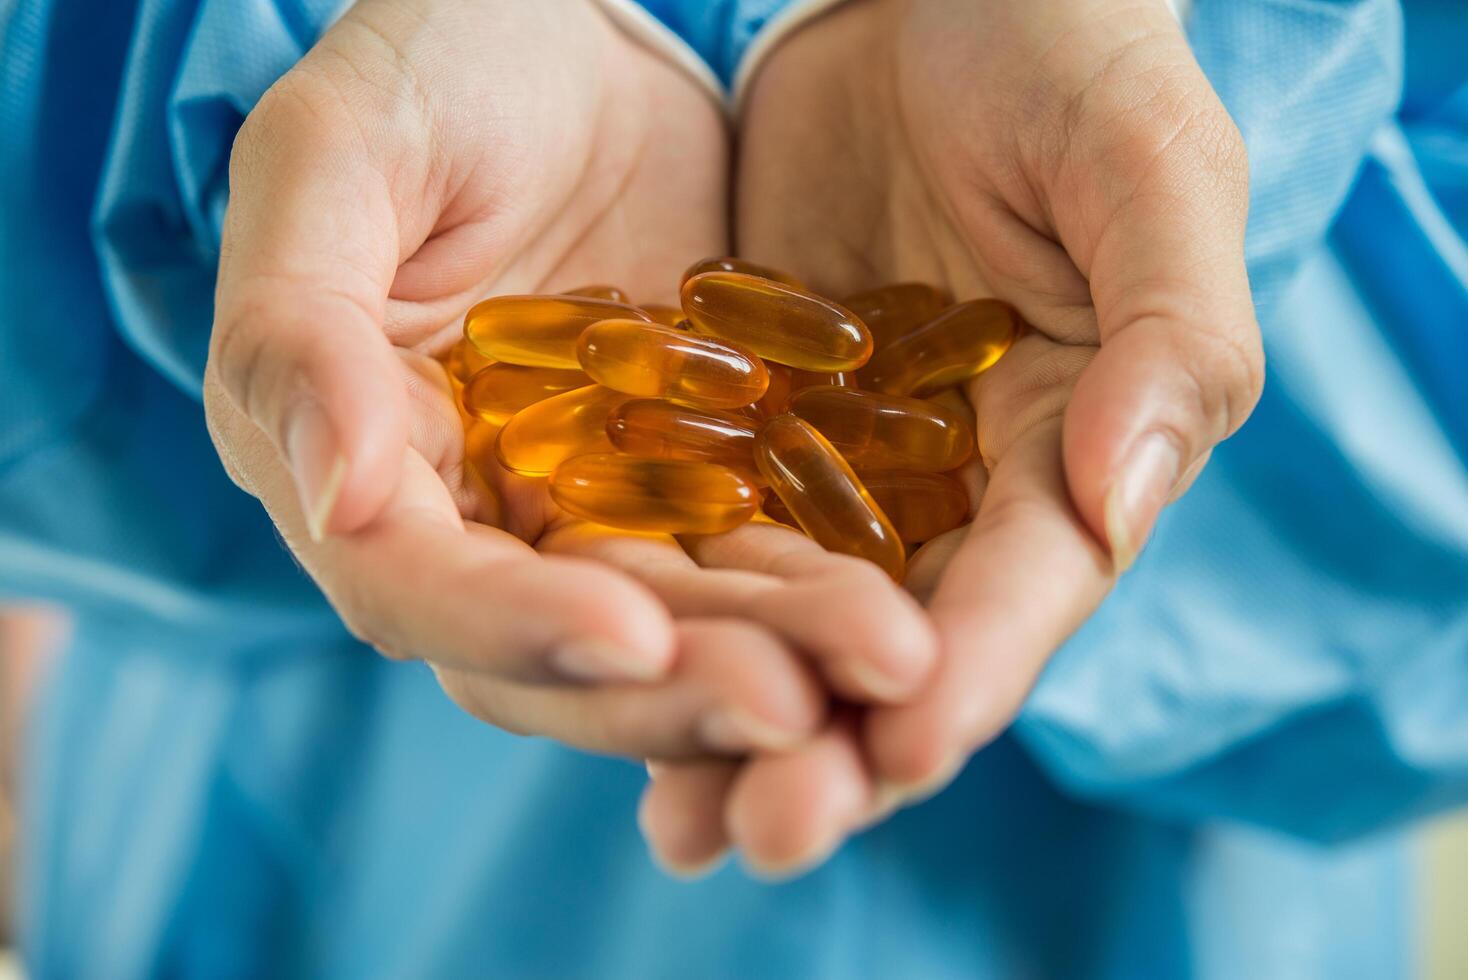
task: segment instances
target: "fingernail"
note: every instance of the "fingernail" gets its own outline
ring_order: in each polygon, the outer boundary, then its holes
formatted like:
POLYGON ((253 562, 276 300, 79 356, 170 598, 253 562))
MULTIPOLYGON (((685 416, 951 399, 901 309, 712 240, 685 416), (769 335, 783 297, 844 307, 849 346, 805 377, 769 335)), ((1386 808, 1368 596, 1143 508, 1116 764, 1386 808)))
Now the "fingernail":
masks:
POLYGON ((802 737, 800 733, 782 729, 754 716, 742 708, 716 708, 700 720, 698 727, 700 739, 705 746, 715 751, 737 753, 752 751, 777 751, 789 748, 798 743, 802 737))
POLYGON ((900 701, 912 693, 911 685, 898 681, 867 661, 854 659, 847 662, 847 668, 853 681, 873 699, 880 702, 889 703, 900 701))
POLYGON ((644 663, 613 644, 604 641, 583 639, 566 642, 556 649, 549 658, 553 668, 568 679, 581 682, 650 681, 658 678, 661 672, 655 665, 644 663))
POLYGON ((324 539, 329 521, 340 495, 347 469, 347 460, 338 450, 330 421, 320 407, 313 402, 306 402, 294 409, 285 426, 285 449, 286 459, 297 487, 308 532, 313 541, 319 542, 324 539))
POLYGON ((905 794, 895 785, 883 782, 876 785, 868 811, 860 825, 864 830, 884 821, 906 802, 905 794))
POLYGON ((720 870, 727 862, 730 852, 726 849, 704 862, 688 864, 676 862, 659 853, 656 849, 650 847, 649 850, 655 864, 667 874, 681 880, 691 882, 708 877, 720 870))
POLYGON ((948 760, 927 777, 908 784, 889 784, 901 797, 904 805, 911 805, 925 801, 944 789, 955 779, 966 763, 966 756, 961 754, 948 760))
POLYGON ((1135 443, 1107 494, 1104 505, 1104 519, 1116 573, 1123 573, 1133 564, 1151 532, 1157 518, 1181 472, 1181 456, 1174 442, 1162 433, 1152 432, 1144 435, 1135 443))
POLYGON ((833 856, 845 839, 844 834, 839 833, 809 849, 798 857, 789 860, 777 862, 764 862, 748 854, 744 855, 744 863, 750 874, 762 880, 772 883, 777 883, 795 878, 823 864, 833 856))

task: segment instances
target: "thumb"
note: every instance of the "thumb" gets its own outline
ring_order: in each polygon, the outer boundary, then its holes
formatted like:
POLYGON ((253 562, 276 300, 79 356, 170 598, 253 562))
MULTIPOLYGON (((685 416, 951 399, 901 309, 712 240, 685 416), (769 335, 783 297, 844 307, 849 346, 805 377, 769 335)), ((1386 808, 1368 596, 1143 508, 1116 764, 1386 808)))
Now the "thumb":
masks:
POLYGON ((240 130, 230 164, 231 198, 224 226, 209 367, 230 399, 273 440, 292 474, 311 537, 350 532, 370 522, 392 496, 399 479, 407 438, 407 400, 396 353, 382 330, 386 301, 397 266, 398 230, 390 190, 363 143, 362 130, 335 107, 325 112, 286 77, 265 97, 240 130))
POLYGON ((1119 194, 1099 235, 1088 274, 1098 319, 1100 350, 1079 377, 1064 420, 1063 447, 1067 481, 1073 501, 1092 532, 1109 545, 1117 571, 1125 571, 1136 558, 1163 507, 1201 467, 1212 447, 1239 428, 1257 403, 1263 383, 1263 355, 1244 262, 1243 241, 1247 210, 1247 165, 1239 135, 1210 90, 1187 114, 1181 128, 1166 127, 1151 139, 1143 135, 1134 157, 1140 178, 1119 194))

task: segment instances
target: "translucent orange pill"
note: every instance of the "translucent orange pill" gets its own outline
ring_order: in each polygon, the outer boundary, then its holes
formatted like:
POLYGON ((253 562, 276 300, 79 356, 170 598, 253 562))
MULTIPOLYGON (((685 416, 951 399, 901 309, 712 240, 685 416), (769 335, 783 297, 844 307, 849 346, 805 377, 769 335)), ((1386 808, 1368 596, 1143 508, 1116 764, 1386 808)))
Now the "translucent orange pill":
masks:
POLYGON ((642 457, 679 459, 712 462, 746 472, 757 472, 754 456, 754 445, 760 422, 745 415, 708 408, 696 408, 656 399, 633 399, 622 404, 607 420, 607 433, 613 445, 624 452, 642 457))
POLYGON ((717 407, 738 407, 754 402, 764 395, 770 378, 764 364, 754 354, 729 343, 640 320, 613 319, 601 321, 585 329, 576 349, 581 366, 591 378, 601 384, 632 395, 669 398, 717 407))
POLYGON ((772 488, 807 534, 826 549, 870 559, 896 580, 901 582, 906 566, 905 548, 893 527, 846 461, 814 427, 788 413, 767 421, 756 439, 756 461, 772 488))
POLYGON ((891 284, 855 294, 843 300, 843 305, 863 320, 873 337, 875 347, 879 350, 939 315, 952 304, 952 297, 945 291, 929 284, 912 282, 891 284))
POLYGON ((972 424, 975 420, 975 410, 962 390, 957 387, 950 387, 936 392, 928 396, 926 400, 945 407, 960 414, 972 424))
POLYGON ((481 354, 499 361, 520 365, 572 369, 580 368, 576 353, 577 342, 585 328, 600 320, 616 318, 648 320, 642 311, 625 304, 590 298, 569 296, 504 296, 486 300, 474 306, 465 317, 465 336, 481 354))
POLYGON ((804 284, 794 277, 774 269, 734 257, 715 257, 702 260, 689 267, 684 273, 680 283, 680 287, 695 276, 710 272, 731 272, 750 275, 804 289, 804 284))
POLYGON ((481 354, 465 339, 459 339, 442 360, 449 374, 462 384, 466 384, 477 372, 494 363, 492 359, 481 354))
POLYGON ((873 358, 861 374, 863 385, 877 391, 901 395, 923 395, 969 380, 991 367, 1011 346, 1018 334, 1020 321, 1014 309, 1002 301, 985 299, 955 305, 940 316, 893 342, 873 358))
POLYGON ((461 397, 465 411, 474 418, 494 424, 504 424, 514 415, 528 406, 565 392, 591 384, 592 380, 583 371, 521 366, 509 364, 493 364, 474 375, 464 389, 461 397))
POLYGON ((586 297, 624 304, 630 304, 630 299, 624 291, 614 285, 590 285, 567 291, 564 295, 586 297))
POLYGON ((678 327, 687 320, 681 308, 656 304, 644 304, 639 307, 652 322, 671 327, 678 327))
POLYGON ((846 371, 859 367, 871 357, 872 339, 861 321, 840 305, 799 288, 740 273, 711 272, 698 275, 683 284, 682 306, 696 332, 722 338, 745 347, 764 358, 799 369, 816 372, 846 371))
POLYGON ((855 371, 843 371, 823 373, 796 370, 791 372, 791 393, 797 392, 808 387, 843 387, 854 388, 858 385, 855 371))
POLYGON ((729 468, 713 464, 680 460, 650 459, 614 453, 575 456, 559 464, 550 477, 549 488, 552 499, 567 513, 595 523, 634 531, 699 534, 714 534, 728 531, 750 520, 759 505, 758 491, 742 476, 729 468))
POLYGON ((761 418, 768 419, 785 412, 788 406, 790 397, 793 392, 793 383, 794 371, 784 365, 773 363, 766 363, 769 376, 769 385, 765 394, 753 407, 753 414, 761 418))
POLYGON ((809 387, 795 394, 788 411, 815 426, 855 468, 904 469, 939 472, 956 468, 970 457, 975 447, 975 432, 965 415, 926 400, 834 387, 809 387))
POLYGON ((598 385, 589 385, 553 397, 529 406, 514 416, 501 430, 495 446, 495 453, 501 464, 513 472, 526 476, 548 476, 559 463, 573 455, 613 451, 606 430, 608 417, 628 396, 598 385))
POLYGON ((889 519, 903 543, 917 544, 927 541, 966 522, 969 518, 969 499, 965 486, 948 474, 899 470, 864 470, 859 473, 861 481, 889 519))

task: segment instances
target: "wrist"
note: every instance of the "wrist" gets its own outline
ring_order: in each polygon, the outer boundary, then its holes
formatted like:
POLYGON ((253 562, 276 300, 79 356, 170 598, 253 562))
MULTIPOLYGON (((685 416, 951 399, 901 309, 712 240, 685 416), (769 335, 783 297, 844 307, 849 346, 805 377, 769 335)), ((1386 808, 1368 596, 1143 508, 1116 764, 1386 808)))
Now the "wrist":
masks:
POLYGON ((688 43, 634 0, 593 0, 593 4, 598 7, 617 28, 632 39, 682 72, 722 108, 726 106, 726 93, 718 78, 710 67, 688 43))
MULTIPOLYGON (((741 113, 754 78, 758 71, 780 45, 802 27, 824 14, 843 4, 848 0, 792 0, 754 32, 741 55, 737 56, 730 100, 731 110, 736 117, 741 113)), ((1194 0, 1164 0, 1176 17, 1185 23, 1194 0)), ((1006 2, 1006 0, 981 0, 981 2, 1006 2)))

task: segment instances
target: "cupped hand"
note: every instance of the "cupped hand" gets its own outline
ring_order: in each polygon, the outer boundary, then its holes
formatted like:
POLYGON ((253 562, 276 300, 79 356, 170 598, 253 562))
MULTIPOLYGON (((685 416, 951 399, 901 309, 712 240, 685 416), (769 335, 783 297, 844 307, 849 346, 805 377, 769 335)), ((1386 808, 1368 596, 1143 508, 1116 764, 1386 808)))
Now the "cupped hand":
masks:
MULTIPOLYGON (((522 480, 490 463, 465 467, 463 432, 448 381, 430 355, 444 352, 470 303, 487 295, 553 291, 596 282, 616 282, 640 301, 670 301, 689 257, 726 252, 726 134, 717 106, 689 80, 618 32, 589 0, 389 3, 363 0, 267 95, 246 122, 236 143, 205 392, 210 429, 230 475, 265 504, 289 546, 355 633, 390 656, 426 659, 457 703, 498 726, 604 752, 663 759, 786 747, 819 728, 828 700, 804 653, 837 649, 783 603, 780 571, 701 570, 670 537, 608 534, 567 519, 551 506, 541 481, 522 480)), ((911 692, 933 658, 933 641, 905 596, 888 588, 869 603, 897 638, 870 643, 911 692)), ((818 608, 863 601, 839 591, 840 578, 806 587, 804 599, 818 608)))
POLYGON ((1014 304, 1033 327, 966 392, 976 409, 984 494, 972 524, 929 544, 912 562, 909 583, 924 599, 940 638, 940 665, 915 702, 840 717, 807 748, 757 759, 740 770, 716 761, 661 767, 644 803, 644 824, 656 850, 693 865, 733 843, 758 867, 786 871, 815 863, 847 835, 897 804, 940 789, 970 754, 1009 725, 1051 654, 1083 622, 1142 548, 1163 505, 1187 489, 1215 445, 1242 425, 1261 392, 1263 357, 1243 260, 1248 168, 1238 133, 1193 59, 1178 25, 1162 0, 1036 0, 1022 4, 929 0, 854 0, 796 32, 757 74, 745 105, 736 222, 741 253, 798 274, 833 296, 903 279, 941 283, 961 299, 996 295, 1014 304))

